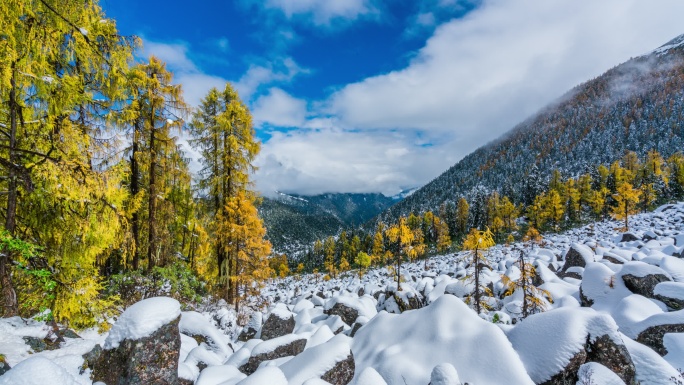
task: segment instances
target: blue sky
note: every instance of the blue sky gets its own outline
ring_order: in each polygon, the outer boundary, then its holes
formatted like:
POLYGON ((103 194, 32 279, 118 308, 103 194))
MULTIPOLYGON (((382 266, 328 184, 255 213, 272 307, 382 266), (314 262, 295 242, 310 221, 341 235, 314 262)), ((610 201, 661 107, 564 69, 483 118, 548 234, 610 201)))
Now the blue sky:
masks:
POLYGON ((140 57, 153 54, 165 60, 184 88, 187 101, 195 105, 211 86, 221 87, 227 81, 232 82, 252 111, 259 138, 264 142, 258 161, 257 186, 266 195, 276 190, 305 194, 329 192, 380 192, 390 194, 427 183, 467 154, 494 139, 571 88, 636 55, 648 52, 684 31, 680 20, 684 7, 682 0, 293 0, 173 1, 101 0, 107 16, 116 19, 121 34, 141 36, 145 47, 140 57))

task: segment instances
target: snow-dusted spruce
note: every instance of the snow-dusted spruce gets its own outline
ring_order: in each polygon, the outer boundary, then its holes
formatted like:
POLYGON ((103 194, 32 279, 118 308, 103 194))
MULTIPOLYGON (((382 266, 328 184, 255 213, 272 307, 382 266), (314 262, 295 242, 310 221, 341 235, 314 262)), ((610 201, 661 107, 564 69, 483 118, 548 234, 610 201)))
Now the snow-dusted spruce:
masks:
POLYGON ((253 315, 244 329, 236 325, 236 314, 227 306, 214 306, 203 312, 180 312, 176 301, 162 297, 155 306, 143 300, 123 313, 106 338, 91 331, 82 332, 83 339, 69 338, 56 350, 30 354, 31 350, 21 337, 47 338, 48 328, 44 323, 13 318, 0 320, 0 351, 13 369, 0 377, 0 384, 36 384, 46 380, 40 369, 63 384, 92 384, 89 370, 80 373, 84 357, 96 343, 104 343, 104 355, 135 342, 135 346, 149 342, 154 351, 164 351, 166 344, 151 341, 160 330, 180 319, 180 329, 175 329, 179 383, 203 385, 217 384, 346 385, 566 384, 671 385, 684 380, 677 370, 684 368, 684 312, 671 305, 682 297, 681 286, 684 282, 684 203, 662 207, 652 213, 635 215, 630 221, 631 234, 620 233, 618 222, 602 222, 547 237, 537 245, 496 245, 485 254, 490 267, 482 268, 480 278, 489 291, 482 299, 491 310, 478 314, 463 301, 473 293, 474 285, 467 279, 474 272, 465 253, 445 255, 402 266, 402 290, 398 292, 393 271, 383 268, 369 271, 360 278, 351 272, 325 282, 312 275, 278 279, 269 283, 262 294, 273 306, 253 315), (534 266, 534 276, 527 281, 552 297, 538 313, 523 317, 523 288, 504 284, 521 279, 520 250, 525 250, 525 265, 534 266))

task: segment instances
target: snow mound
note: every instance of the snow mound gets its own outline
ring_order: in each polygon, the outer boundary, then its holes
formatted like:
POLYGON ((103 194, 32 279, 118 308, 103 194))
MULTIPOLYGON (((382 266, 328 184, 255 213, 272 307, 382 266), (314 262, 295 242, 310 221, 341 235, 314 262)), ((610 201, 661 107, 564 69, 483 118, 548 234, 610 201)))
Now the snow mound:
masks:
POLYGON ((361 297, 354 297, 350 295, 338 295, 326 302, 325 309, 326 311, 331 309, 338 303, 357 311, 359 316, 364 316, 370 319, 377 314, 376 306, 376 302, 374 298, 368 295, 365 295, 361 297))
POLYGON ((456 370, 452 365, 448 363, 436 365, 431 374, 431 378, 430 385, 461 385, 460 379, 456 370))
POLYGON ((583 364, 579 369, 578 374, 579 380, 576 385, 592 384, 609 385, 625 385, 624 381, 608 368, 598 363, 592 362, 583 364))
POLYGON ((351 338, 341 334, 339 334, 329 341, 306 350, 279 367, 287 378, 290 385, 301 385, 306 381, 313 378, 319 378, 335 366, 336 363, 345 360, 351 352, 351 338))
POLYGON ((51 360, 40 356, 35 356, 22 361, 9 371, 0 377, 0 385, 43 385, 48 384, 71 385, 80 385, 86 383, 77 379, 64 368, 51 360))
MULTIPOLYGON (((288 381, 283 373, 279 368, 272 366, 265 366, 258 369, 254 374, 237 383, 237 385, 288 385, 288 381)), ((229 385, 235 383, 231 380, 224 382, 218 385, 229 385)))
POLYGON ((429 383, 432 369, 446 360, 455 367, 464 382, 479 384, 533 384, 516 352, 502 331, 495 325, 483 320, 458 298, 450 295, 443 295, 427 307, 396 315, 381 312, 360 329, 353 340, 352 347, 356 364, 355 376, 359 376, 368 367, 372 367, 390 384, 424 385, 429 383))
POLYGON ((611 317, 588 308, 561 308, 554 310, 530 316, 507 333, 510 340, 522 360, 529 375, 537 383, 543 383, 564 369, 575 355, 583 349, 588 337, 592 341, 602 336, 606 335, 618 344, 623 344, 616 323, 611 317))
POLYGON ((660 295, 665 297, 677 299, 684 300, 684 282, 661 282, 655 286, 654 293, 656 295, 660 295))
POLYGON ((638 343, 623 335, 623 340, 635 366, 636 370, 636 375, 635 379, 642 384, 657 385, 671 385, 677 382, 672 382, 669 378, 674 378, 684 380, 677 371, 662 357, 650 348, 638 343))
POLYGON ((105 341, 104 348, 106 350, 117 348, 124 339, 135 340, 149 336, 161 327, 169 323, 179 317, 181 313, 180 309, 180 305, 177 300, 167 297, 156 297, 143 300, 134 304, 124 311, 118 319, 110 331, 108 336, 105 341))
POLYGON ((197 385, 217 385, 229 381, 237 382, 246 378, 246 375, 240 372, 237 367, 230 365, 221 365, 219 366, 209 366, 203 370, 194 384, 197 385))
POLYGON ((202 314, 192 311, 182 313, 179 325, 180 332, 189 336, 198 335, 203 336, 207 338, 207 343, 211 349, 225 357, 233 353, 229 348, 224 338, 224 335, 217 330, 202 314))
POLYGON ((356 382, 352 382, 352 384, 357 385, 388 385, 385 381, 376 370, 371 367, 368 367, 362 371, 356 380, 356 382))

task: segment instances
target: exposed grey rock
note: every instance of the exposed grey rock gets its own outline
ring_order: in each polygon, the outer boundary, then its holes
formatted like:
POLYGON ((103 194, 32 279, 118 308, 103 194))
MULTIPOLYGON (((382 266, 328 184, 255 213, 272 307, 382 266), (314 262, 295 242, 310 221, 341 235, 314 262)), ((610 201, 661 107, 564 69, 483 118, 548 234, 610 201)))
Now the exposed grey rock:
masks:
POLYGON ((610 255, 604 254, 603 259, 615 264, 624 264, 624 262, 610 255))
POLYGON ((249 325, 247 325, 241 332, 238 337, 239 342, 240 341, 245 342, 255 337, 258 331, 249 325))
POLYGON ((325 310, 324 313, 328 315, 338 315, 342 320, 342 321, 348 325, 353 325, 358 317, 358 310, 355 309, 338 302, 333 307, 328 310, 325 310))
POLYGON ((180 320, 180 316, 173 321, 159 328, 152 335, 135 340, 124 339, 117 348, 102 351, 101 356, 94 365, 93 374, 94 381, 102 381, 109 385, 142 385, 146 384, 169 385, 179 385, 178 370, 178 362, 181 342, 178 325, 180 320))
POLYGON ((406 301, 400 296, 395 293, 389 293, 388 297, 391 296, 393 297, 399 308, 402 313, 408 310, 412 310, 421 308, 424 306, 423 299, 419 298, 418 293, 414 293, 415 295, 408 297, 406 301))
POLYGON ((654 298, 661 301, 661 302, 665 303, 669 310, 674 311, 680 310, 684 309, 684 300, 679 298, 674 298, 663 295, 657 294, 653 296, 655 297, 654 298))
POLYGON ((640 240, 634 234, 630 232, 627 232, 622 234, 622 237, 620 242, 630 242, 640 240))
POLYGON ((279 346, 273 350, 268 352, 251 356, 246 364, 243 365, 238 369, 245 374, 250 375, 254 373, 262 362, 289 356, 295 356, 301 353, 305 348, 307 340, 305 339, 298 339, 286 344, 279 346))
POLYGON ((657 284, 663 282, 671 281, 671 279, 662 274, 649 274, 642 277, 638 277, 630 274, 626 274, 622 276, 622 278, 626 286, 632 293, 639 294, 648 298, 654 298, 654 289, 657 284))
POLYGON ((586 362, 587 354, 586 350, 582 350, 574 355, 564 369, 560 372, 556 374, 550 379, 540 384, 541 385, 576 385, 578 378, 578 372, 580 367, 586 362))
POLYGON ((98 343, 91 351, 83 355, 84 362, 80 370, 81 375, 87 368, 93 369, 100 358, 103 350, 101 346, 98 343))
POLYGON ((580 286, 579 294, 581 307, 582 306, 585 307, 591 307, 594 303, 594 301, 583 294, 582 287, 580 286))
POLYGON ((345 360, 337 362, 334 367, 325 373, 321 378, 323 380, 333 385, 346 385, 350 383, 354 376, 355 368, 354 358, 352 353, 350 353, 345 360))
POLYGON ((48 350, 54 350, 58 349, 60 344, 57 340, 53 341, 48 338, 41 339, 36 337, 25 336, 21 338, 26 342, 26 344, 30 346, 32 350, 36 353, 48 350))
POLYGON ((271 339, 283 336, 289 334, 293 332, 295 327, 295 323, 294 316, 290 315, 289 318, 285 319, 280 318, 276 313, 272 313, 268 318, 262 327, 261 332, 261 339, 265 341, 271 339))
POLYGON ((614 342, 609 336, 605 335, 596 339, 592 342, 589 337, 583 349, 576 353, 570 361, 562 371, 556 374, 550 379, 540 385, 575 385, 579 379, 578 374, 580 367, 587 362, 596 362, 606 367, 612 371, 628 385, 636 384, 635 376, 636 370, 630 355, 625 346, 614 342))
POLYGON ((567 271, 571 267, 580 267, 584 268, 586 265, 586 261, 582 255, 582 253, 576 248, 584 246, 580 245, 573 244, 568 251, 565 256, 565 263, 562 269, 563 272, 567 271))
POLYGON ((608 336, 604 335, 592 342, 588 342, 586 346, 587 356, 587 362, 595 362, 601 364, 619 376, 626 384, 630 385, 636 383, 635 377, 636 373, 636 369, 629 353, 624 344, 619 344, 614 341, 608 336))
POLYGON ((358 331, 363 325, 358 323, 354 323, 349 333, 349 337, 351 337, 353 338, 358 331))
POLYGON ((636 341, 650 347, 662 356, 665 356, 668 352, 664 345, 663 340, 665 334, 670 333, 684 333, 684 324, 665 324, 663 325, 658 325, 647 328, 638 335, 636 341))

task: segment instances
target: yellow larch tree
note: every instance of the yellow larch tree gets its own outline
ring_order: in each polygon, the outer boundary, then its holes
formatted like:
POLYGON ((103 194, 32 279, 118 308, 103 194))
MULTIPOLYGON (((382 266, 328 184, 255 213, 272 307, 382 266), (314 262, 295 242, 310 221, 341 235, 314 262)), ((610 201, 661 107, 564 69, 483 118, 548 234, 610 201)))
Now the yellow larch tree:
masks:
POLYGON ((536 270, 533 264, 525 260, 524 254, 524 250, 519 250, 520 254, 517 262, 520 270, 520 277, 516 280, 512 280, 506 274, 502 275, 502 283, 506 289, 505 296, 511 295, 517 290, 521 290, 523 298, 522 307, 522 315, 524 319, 529 315, 546 310, 547 303, 552 301, 550 293, 546 290, 536 287, 533 282, 534 278, 536 274, 536 270))
POLYGON ((639 190, 634 188, 629 182, 624 182, 617 185, 617 190, 613 197, 615 204, 611 209, 611 212, 614 218, 618 220, 624 220, 625 229, 629 230, 629 216, 638 213, 637 209, 641 194, 639 190))
POLYGON ((401 217, 398 223, 389 227, 385 231, 385 236, 389 243, 389 250, 395 265, 395 277, 397 286, 397 290, 401 291, 401 266, 404 261, 412 261, 425 252, 425 246, 421 239, 416 236, 416 232, 409 227, 406 217, 401 217))
POLYGON ((466 279, 472 279, 474 286, 474 292, 468 296, 468 301, 474 308, 479 315, 482 309, 487 307, 482 298, 483 294, 491 294, 486 286, 481 284, 480 275, 481 270, 489 265, 485 255, 486 250, 495 245, 492 232, 488 229, 481 231, 473 227, 464 240, 462 246, 464 250, 470 251, 471 266, 473 270, 473 276, 466 279))
POLYGON ((225 207, 224 214, 227 218, 218 217, 218 231, 227 235, 231 241, 224 245, 226 254, 234 263, 232 274, 229 278, 232 282, 234 290, 233 299, 236 312, 238 312, 240 301, 247 295, 253 294, 259 289, 262 282, 272 276, 275 272, 270 268, 268 257, 271 251, 271 243, 264 238, 266 231, 258 215, 254 202, 254 197, 244 191, 239 191, 236 196, 228 199, 225 207))

